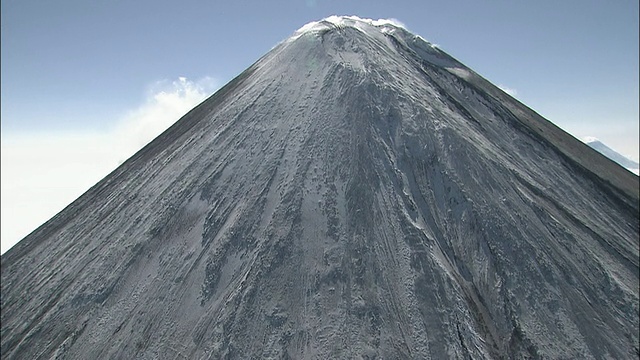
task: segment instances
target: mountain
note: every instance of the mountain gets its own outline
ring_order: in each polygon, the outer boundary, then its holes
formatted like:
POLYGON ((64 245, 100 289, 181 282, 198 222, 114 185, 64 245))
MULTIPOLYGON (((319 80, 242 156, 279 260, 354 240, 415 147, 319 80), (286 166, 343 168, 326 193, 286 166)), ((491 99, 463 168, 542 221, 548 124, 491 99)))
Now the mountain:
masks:
POLYGON ((592 137, 588 137, 584 139, 585 143, 613 161, 617 163, 621 166, 638 175, 638 170, 640 167, 639 163, 632 160, 620 154, 606 145, 596 138, 592 137))
POLYGON ((638 178, 547 121, 430 43, 394 23, 347 17, 331 17, 302 27, 43 225, 1 257, 1 354, 3 359, 66 358, 190 358, 319 358, 427 358, 638 358, 639 215, 638 178))

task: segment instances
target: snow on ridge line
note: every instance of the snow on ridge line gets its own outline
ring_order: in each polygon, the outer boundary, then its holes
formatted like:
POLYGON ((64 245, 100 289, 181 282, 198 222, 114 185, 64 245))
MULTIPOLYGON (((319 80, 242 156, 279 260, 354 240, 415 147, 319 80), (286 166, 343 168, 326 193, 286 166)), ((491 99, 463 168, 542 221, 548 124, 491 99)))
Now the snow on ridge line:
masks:
POLYGON ((598 142, 601 141, 597 138, 592 136, 586 136, 582 138, 582 141, 586 143, 590 143, 598 141, 598 142))
POLYGON ((327 28, 326 23, 330 23, 337 26, 345 26, 352 25, 357 22, 363 22, 373 26, 380 27, 387 25, 402 28, 408 31, 403 23, 396 19, 391 18, 389 19, 377 19, 377 20, 366 18, 361 18, 355 15, 345 16, 332 15, 317 21, 313 21, 304 25, 295 32, 294 35, 304 33, 310 31, 315 31, 327 28))
POLYGON ((289 40, 294 40, 306 33, 320 31, 328 29, 332 26, 343 27, 349 26, 366 33, 366 29, 361 26, 364 24, 378 28, 383 32, 388 32, 394 28, 401 29, 410 33, 433 47, 431 43, 419 35, 414 34, 409 31, 404 23, 394 18, 376 20, 367 18, 362 18, 354 15, 344 16, 332 15, 318 21, 313 21, 304 25, 296 31, 294 33, 289 40))

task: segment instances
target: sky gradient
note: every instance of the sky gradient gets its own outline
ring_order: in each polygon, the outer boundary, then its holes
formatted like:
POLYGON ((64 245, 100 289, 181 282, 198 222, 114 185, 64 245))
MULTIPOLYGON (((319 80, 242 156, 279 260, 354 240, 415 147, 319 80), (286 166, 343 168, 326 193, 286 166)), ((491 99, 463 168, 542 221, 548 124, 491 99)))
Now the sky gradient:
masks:
POLYGON ((304 24, 331 15, 355 15, 366 18, 395 18, 411 31, 440 46, 445 51, 527 105, 578 138, 594 136, 621 153, 638 160, 638 0, 595 1, 581 0, 547 1, 339 1, 335 0, 209 1, 160 1, 2 0, 1 11, 2 248, 2 252, 51 217, 179 117, 239 73, 304 24))

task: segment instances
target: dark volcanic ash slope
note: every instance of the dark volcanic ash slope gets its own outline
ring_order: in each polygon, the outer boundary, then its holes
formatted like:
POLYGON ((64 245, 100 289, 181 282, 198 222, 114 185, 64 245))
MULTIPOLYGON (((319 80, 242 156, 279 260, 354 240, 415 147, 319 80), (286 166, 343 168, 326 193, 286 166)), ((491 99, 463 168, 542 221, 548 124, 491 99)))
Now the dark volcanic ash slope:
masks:
POLYGON ((1 313, 2 327, 1 358, 423 358, 637 358, 639 296, 638 178, 566 134, 447 55, 402 28, 349 18, 333 18, 309 25, 278 46, 65 209, 2 256, 1 313))

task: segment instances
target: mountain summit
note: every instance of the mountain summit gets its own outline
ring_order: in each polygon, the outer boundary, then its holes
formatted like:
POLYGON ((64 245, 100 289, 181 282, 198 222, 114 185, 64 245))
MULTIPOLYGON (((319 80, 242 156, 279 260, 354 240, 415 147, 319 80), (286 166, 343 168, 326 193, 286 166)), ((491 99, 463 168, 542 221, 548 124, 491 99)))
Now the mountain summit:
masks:
POLYGON ((433 45, 394 22, 365 20, 354 17, 332 17, 304 26, 180 120, 40 228, 2 255, 1 296, 1 358, 168 358, 377 358, 638 358, 639 264, 638 178, 550 123, 433 45))

